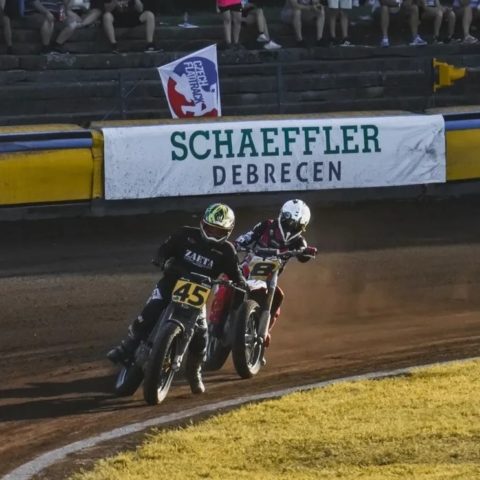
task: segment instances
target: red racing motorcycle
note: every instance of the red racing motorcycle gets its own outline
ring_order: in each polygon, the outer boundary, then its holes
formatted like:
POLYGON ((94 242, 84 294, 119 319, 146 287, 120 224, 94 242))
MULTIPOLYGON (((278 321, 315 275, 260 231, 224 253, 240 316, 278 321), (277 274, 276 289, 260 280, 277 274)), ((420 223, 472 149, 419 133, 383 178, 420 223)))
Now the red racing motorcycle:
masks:
POLYGON ((256 375, 265 363, 264 357, 268 339, 268 330, 281 302, 283 295, 277 286, 279 275, 289 259, 303 253, 303 249, 299 250, 281 251, 276 249, 256 248, 249 250, 238 250, 246 253, 242 263, 242 269, 249 288, 239 306, 235 308, 239 303, 232 291, 221 287, 216 296, 212 309, 222 310, 209 317, 209 339, 207 349, 207 358, 204 366, 206 370, 217 370, 222 368, 231 351, 234 367, 241 378, 250 378, 256 375), (215 316, 217 321, 213 322, 215 316))

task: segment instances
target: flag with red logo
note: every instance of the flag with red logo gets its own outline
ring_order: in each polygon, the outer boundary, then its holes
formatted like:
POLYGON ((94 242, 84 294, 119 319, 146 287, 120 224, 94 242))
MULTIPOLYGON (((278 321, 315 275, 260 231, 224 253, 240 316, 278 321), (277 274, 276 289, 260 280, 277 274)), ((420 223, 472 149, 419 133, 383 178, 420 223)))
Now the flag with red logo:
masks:
POLYGON ((173 118, 204 117, 216 117, 221 116, 220 94, 216 45, 212 45, 158 68, 159 73, 169 106, 173 118))

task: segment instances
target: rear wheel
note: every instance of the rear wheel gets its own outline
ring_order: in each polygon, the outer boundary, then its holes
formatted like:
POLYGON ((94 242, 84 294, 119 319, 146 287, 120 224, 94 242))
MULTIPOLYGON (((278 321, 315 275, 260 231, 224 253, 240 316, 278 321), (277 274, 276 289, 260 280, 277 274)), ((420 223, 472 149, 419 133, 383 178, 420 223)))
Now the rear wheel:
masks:
POLYGON ((204 369, 207 371, 213 371, 218 370, 223 367, 227 359, 230 352, 231 348, 223 343, 221 339, 213 335, 213 325, 209 324, 208 329, 207 359, 204 363, 204 369))
POLYGON ((260 315, 260 306, 253 300, 247 300, 241 306, 236 317, 233 343, 232 348, 232 357, 235 368, 240 377, 245 378, 250 378, 254 376, 259 372, 263 355, 264 347, 258 334, 259 321, 260 315))
POLYGON ((140 385, 143 379, 143 369, 135 364, 131 365, 122 367, 117 377, 115 385, 115 391, 116 395, 122 397, 126 396, 130 396, 134 394, 140 385))
POLYGON ((145 373, 145 378, 143 388, 144 398, 147 403, 151 405, 155 405, 161 403, 167 395, 176 371, 172 369, 177 350, 177 346, 182 334, 181 328, 177 325, 173 323, 166 323, 162 328, 162 333, 159 342, 153 348, 146 366, 145 373))

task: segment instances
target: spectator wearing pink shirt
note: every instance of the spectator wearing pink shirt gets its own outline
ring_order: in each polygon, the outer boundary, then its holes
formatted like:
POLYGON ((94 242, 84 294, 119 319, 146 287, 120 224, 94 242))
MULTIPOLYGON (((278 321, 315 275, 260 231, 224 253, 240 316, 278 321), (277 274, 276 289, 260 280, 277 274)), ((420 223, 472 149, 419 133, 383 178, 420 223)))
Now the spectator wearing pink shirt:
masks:
POLYGON ((225 40, 227 47, 231 47, 233 38, 233 47, 237 49, 240 45, 239 42, 242 19, 242 4, 241 0, 217 0, 217 12, 222 14, 224 30, 225 40))

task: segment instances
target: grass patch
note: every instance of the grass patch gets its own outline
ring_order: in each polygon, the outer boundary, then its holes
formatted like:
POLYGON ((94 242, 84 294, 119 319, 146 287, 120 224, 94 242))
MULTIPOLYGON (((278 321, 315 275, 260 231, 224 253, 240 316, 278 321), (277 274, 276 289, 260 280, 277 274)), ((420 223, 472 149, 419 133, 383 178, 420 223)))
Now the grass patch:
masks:
POLYGON ((480 479, 480 360, 414 370, 412 376, 374 381, 363 381, 334 385, 318 390, 294 394, 283 398, 252 405, 210 419, 197 425, 152 434, 137 451, 123 454, 99 462, 93 471, 74 475, 73 480, 91 480, 226 479, 326 479, 358 479, 379 480, 402 479, 440 480, 447 479, 470 480, 480 479))

